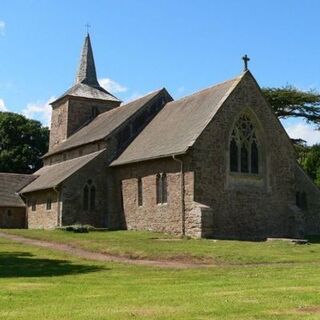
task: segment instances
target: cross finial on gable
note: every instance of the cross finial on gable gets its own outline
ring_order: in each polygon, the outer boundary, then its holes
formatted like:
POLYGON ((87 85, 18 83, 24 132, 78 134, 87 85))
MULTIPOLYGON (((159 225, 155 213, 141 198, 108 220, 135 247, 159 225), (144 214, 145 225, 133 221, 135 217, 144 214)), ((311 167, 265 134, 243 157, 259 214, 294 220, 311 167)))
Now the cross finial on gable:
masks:
POLYGON ((89 28, 92 26, 88 23, 85 24, 85 26, 87 31, 87 35, 89 32, 89 28))
POLYGON ((250 60, 250 59, 247 55, 246 53, 242 58, 244 62, 244 71, 247 71, 248 69, 248 63, 250 60))

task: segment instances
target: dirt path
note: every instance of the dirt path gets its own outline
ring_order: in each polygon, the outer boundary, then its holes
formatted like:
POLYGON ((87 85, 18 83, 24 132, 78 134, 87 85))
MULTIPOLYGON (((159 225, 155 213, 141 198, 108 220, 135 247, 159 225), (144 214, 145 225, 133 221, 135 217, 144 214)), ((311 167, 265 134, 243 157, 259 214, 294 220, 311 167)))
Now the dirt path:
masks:
POLYGON ((69 254, 75 256, 89 260, 117 262, 129 264, 149 266, 168 268, 175 268, 180 269, 191 268, 208 267, 212 267, 216 265, 212 264, 204 264, 173 261, 159 260, 131 259, 124 257, 103 253, 94 252, 70 245, 28 238, 20 236, 0 232, 0 237, 11 240, 16 241, 20 243, 46 248, 52 249, 64 252, 69 254))

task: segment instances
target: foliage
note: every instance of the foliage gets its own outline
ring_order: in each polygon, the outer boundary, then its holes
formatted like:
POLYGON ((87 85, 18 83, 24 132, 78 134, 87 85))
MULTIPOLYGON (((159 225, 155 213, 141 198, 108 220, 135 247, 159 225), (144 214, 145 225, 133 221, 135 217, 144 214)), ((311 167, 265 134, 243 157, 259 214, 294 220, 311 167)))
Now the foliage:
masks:
POLYGON ((262 89, 263 94, 272 107, 274 111, 279 118, 286 118, 290 117, 301 118, 305 120, 309 123, 315 124, 319 130, 320 128, 320 94, 313 90, 307 91, 303 91, 298 89, 293 86, 288 85, 283 87, 278 88, 274 88, 267 87, 262 89))
POLYGON ((39 121, 31 120, 19 114, 8 112, 0 112, 0 172, 32 173, 42 166, 41 156, 48 150, 49 130, 47 127, 43 127, 39 121))
MULTIPOLYGON (((316 128, 320 130, 320 94, 313 90, 307 91, 303 91, 289 85, 278 88, 263 88, 262 91, 267 100, 270 104, 279 118, 286 118, 291 117, 304 119, 308 123, 316 125, 316 128)), ((300 139, 292 139, 297 155, 297 160, 302 166, 318 186, 320 186, 320 146, 316 145, 312 147, 307 146, 304 140, 300 139)))
POLYGON ((305 155, 301 161, 301 164, 305 170, 320 188, 320 144, 316 144, 311 147, 307 148, 307 151, 305 155))
MULTIPOLYGON (((233 248, 232 253, 237 261, 241 261, 246 265, 219 265, 209 268, 189 268, 177 270, 166 268, 155 268, 107 262, 106 263, 84 260, 50 249, 35 247, 0 239, 0 277, 0 319, 18 320, 44 319, 48 320, 65 319, 71 320, 126 319, 182 320, 201 319, 220 319, 237 320, 260 319, 268 320, 277 319, 319 319, 319 288, 320 284, 319 269, 320 244, 298 246, 282 242, 264 243, 253 243, 236 241, 222 242, 188 240, 180 240, 187 245, 193 242, 198 243, 198 248, 211 244, 206 248, 209 252, 217 249, 223 242, 224 246, 223 254, 228 254, 226 244, 233 248), (251 251, 252 258, 259 251, 261 258, 268 247, 263 263, 250 263, 248 256, 251 251), (285 252, 291 252, 292 258, 284 263, 278 263, 285 252)), ((91 237, 100 233, 76 234, 59 231, 80 238, 91 237)), ((117 235, 125 240, 128 232, 117 235)), ((106 241, 104 245, 108 248, 114 246, 106 241)), ((133 246, 136 241, 130 236, 133 246)), ((98 236, 97 241, 102 241, 98 236)), ((148 241, 143 242, 148 246, 148 241)))

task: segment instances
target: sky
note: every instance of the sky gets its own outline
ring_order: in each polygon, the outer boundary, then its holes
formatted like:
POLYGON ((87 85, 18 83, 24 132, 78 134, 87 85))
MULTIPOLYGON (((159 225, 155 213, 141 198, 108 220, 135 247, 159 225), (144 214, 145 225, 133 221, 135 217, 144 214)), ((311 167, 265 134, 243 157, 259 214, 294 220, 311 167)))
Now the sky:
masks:
MULTIPOLYGON (((73 85, 88 22, 99 82, 123 101, 128 101, 165 86, 175 99, 237 76, 242 72, 243 66, 242 56, 247 53, 250 58, 249 67, 261 87, 277 87, 290 84, 304 90, 320 90, 320 25, 319 21, 320 1, 316 0, 259 0, 119 0, 115 1, 101 0, 0 0, 0 109, 20 113, 49 125, 51 108, 49 103, 73 85)), ((309 144, 320 143, 320 131, 300 120, 290 120, 282 122, 291 137, 305 139, 309 144)))

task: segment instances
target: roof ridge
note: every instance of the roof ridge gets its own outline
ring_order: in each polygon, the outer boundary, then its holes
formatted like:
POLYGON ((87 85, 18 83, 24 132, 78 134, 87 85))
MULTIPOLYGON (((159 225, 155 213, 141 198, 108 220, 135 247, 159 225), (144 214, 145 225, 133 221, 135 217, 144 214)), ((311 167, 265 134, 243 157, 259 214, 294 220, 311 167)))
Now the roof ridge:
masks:
POLYGON ((207 87, 195 92, 185 96, 177 100, 172 101, 169 103, 177 102, 185 99, 189 99, 190 97, 199 95, 206 91, 210 90, 225 84, 229 82, 233 82, 238 80, 242 78, 244 75, 244 73, 243 73, 238 76, 234 78, 220 82, 211 86, 207 87))
POLYGON ((108 114, 108 115, 112 113, 112 112, 116 112, 116 110, 120 110, 124 107, 132 103, 137 102, 137 101, 146 97, 149 95, 154 94, 161 92, 161 91, 166 88, 161 88, 163 89, 156 90, 146 94, 145 95, 140 97, 136 99, 123 104, 116 108, 111 109, 105 112, 99 114, 92 122, 96 119, 100 117, 100 118, 105 115, 108 114))

